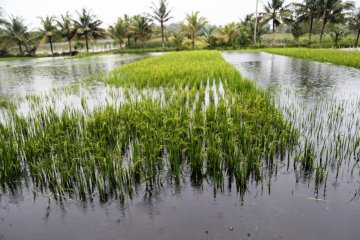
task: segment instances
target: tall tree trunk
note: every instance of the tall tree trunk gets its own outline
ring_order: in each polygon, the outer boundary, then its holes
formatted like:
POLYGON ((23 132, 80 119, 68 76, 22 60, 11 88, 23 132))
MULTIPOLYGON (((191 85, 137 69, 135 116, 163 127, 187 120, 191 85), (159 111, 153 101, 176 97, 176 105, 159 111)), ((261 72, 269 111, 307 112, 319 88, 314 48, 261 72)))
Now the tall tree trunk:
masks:
POLYGON ((193 29, 192 34, 192 48, 196 47, 195 46, 195 32, 193 29))
POLYGON ((254 44, 256 44, 257 40, 257 33, 258 17, 258 4, 259 0, 256 1, 256 6, 255 19, 254 34, 254 44))
POLYGON ((272 30, 273 32, 273 40, 272 45, 274 45, 275 41, 275 20, 273 20, 273 25, 272 23, 273 27, 272 25, 273 29, 272 30))
POLYGON ((312 31, 313 25, 313 21, 314 19, 312 15, 310 18, 309 32, 309 36, 308 45, 312 44, 311 43, 312 31))
POLYGON ((146 48, 146 41, 145 37, 141 37, 141 40, 143 44, 143 47, 146 48))
POLYGON ((89 52, 88 40, 88 36, 89 35, 85 34, 86 48, 87 52, 89 52))
POLYGON ((23 55, 23 53, 21 43, 22 42, 18 41, 19 50, 21 55, 23 55))
POLYGON ((127 37, 128 41, 128 46, 129 48, 131 44, 130 37, 130 36, 127 37))
POLYGON ((358 46, 358 45, 360 34, 360 30, 358 30, 357 36, 355 44, 356 49, 358 46))
POLYGON ((327 21, 324 20, 321 31, 319 43, 322 43, 322 40, 324 32, 327 22, 327 21))
POLYGON ((68 40, 68 44, 70 53, 70 55, 72 51, 72 47, 71 40, 68 40))
POLYGON ((161 22, 161 26, 162 38, 162 44, 163 48, 165 48, 164 39, 164 27, 163 22, 161 22))
POLYGON ((51 50, 52 56, 54 54, 53 50, 52 37, 50 36, 48 37, 51 50))

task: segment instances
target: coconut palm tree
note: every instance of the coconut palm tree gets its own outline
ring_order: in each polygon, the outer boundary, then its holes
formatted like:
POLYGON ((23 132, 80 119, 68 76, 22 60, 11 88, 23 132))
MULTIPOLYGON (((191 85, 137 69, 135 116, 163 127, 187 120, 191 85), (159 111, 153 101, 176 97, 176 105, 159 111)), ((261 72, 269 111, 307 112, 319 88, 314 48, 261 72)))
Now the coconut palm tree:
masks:
POLYGON ((128 41, 128 47, 131 46, 131 39, 133 36, 134 35, 132 27, 134 20, 134 19, 126 14, 125 13, 123 19, 127 30, 125 35, 128 41))
POLYGON ((90 10, 83 8, 81 13, 78 12, 78 20, 74 20, 74 27, 78 36, 83 36, 85 39, 86 49, 88 53, 89 49, 89 45, 88 44, 89 40, 92 40, 104 38, 106 35, 106 30, 99 28, 103 21, 98 20, 96 16, 97 15, 92 14, 90 10))
POLYGON ((285 5, 285 0, 273 0, 269 2, 268 3, 268 4, 264 6, 264 12, 260 13, 261 17, 261 20, 262 24, 268 23, 268 22, 272 21, 272 22, 273 41, 275 38, 275 30, 279 25, 284 24, 282 23, 288 24, 292 22, 292 12, 290 9, 290 5, 285 5))
POLYGON ((49 42, 52 55, 53 53, 53 40, 57 32, 57 29, 55 23, 55 17, 51 16, 46 16, 45 18, 39 17, 41 21, 42 27, 40 30, 41 36, 40 44, 45 44, 43 43, 49 42))
POLYGON ((346 1, 344 2, 341 0, 324 0, 322 7, 322 26, 320 36, 320 42, 321 44, 326 25, 330 22, 335 24, 338 23, 343 23, 345 20, 345 14, 347 10, 352 10, 355 6, 354 2, 350 1, 346 1))
POLYGON ((179 33, 173 33, 172 36, 172 38, 171 38, 175 46, 177 51, 179 51, 183 46, 184 38, 185 38, 183 34, 179 33))
POLYGON ((256 44, 257 40, 257 36, 258 20, 258 10, 259 0, 256 0, 256 6, 255 17, 255 21, 254 32, 253 30, 254 34, 254 44, 256 44))
POLYGON ((319 7, 323 5, 324 0, 304 0, 303 3, 293 3, 296 8, 296 13, 298 17, 298 22, 308 22, 309 29, 308 31, 309 33, 309 37, 308 44, 310 44, 312 35, 314 20, 320 18, 321 16, 321 7, 319 7))
POLYGON ((195 41, 197 33, 204 27, 207 22, 206 18, 204 17, 200 17, 199 14, 200 14, 199 11, 195 11, 197 12, 193 12, 190 14, 186 14, 186 20, 185 27, 190 34, 191 36, 192 42, 192 46, 194 49, 195 45, 195 41))
POLYGON ((132 28, 133 33, 135 34, 135 38, 139 38, 141 41, 144 47, 145 49, 146 47, 146 41, 150 36, 152 32, 153 25, 150 21, 150 19, 144 16, 135 16, 132 28))
POLYGON ((218 27, 209 25, 203 28, 204 32, 204 39, 209 48, 212 49, 216 47, 217 37, 215 36, 218 31, 218 27))
POLYGON ((352 17, 349 22, 349 29, 356 32, 357 36, 355 43, 355 47, 358 47, 359 40, 360 34, 360 11, 352 17))
POLYGON ((114 38, 121 48, 122 48, 122 44, 123 44, 128 32, 128 27, 127 23, 124 19, 120 18, 118 18, 114 25, 109 27, 108 31, 110 35, 114 38))
POLYGON ((0 26, 3 25, 5 25, 6 21, 3 17, 3 10, 0 6, 0 26))
POLYGON ((334 41, 335 47, 338 47, 338 43, 341 39, 342 38, 347 34, 347 30, 345 26, 342 24, 335 24, 331 27, 331 31, 330 35, 333 41, 334 41))
POLYGON ((4 21, 4 28, 2 36, 2 39, 5 43, 10 44, 15 42, 18 45, 20 54, 23 55, 23 45, 26 49, 29 35, 26 25, 24 24, 24 20, 20 17, 18 17, 10 16, 9 19, 4 21))
POLYGON ((58 31, 61 37, 65 39, 68 43, 69 49, 70 54, 72 51, 72 41, 76 36, 76 29, 74 29, 73 24, 73 22, 70 14, 68 12, 64 15, 61 15, 59 20, 57 20, 58 31))
POLYGON ((165 47, 164 38, 164 23, 168 22, 172 17, 171 15, 170 17, 171 11, 172 10, 168 8, 167 0, 160 0, 159 2, 159 6, 157 6, 153 3, 152 9, 153 13, 151 16, 152 18, 160 23, 161 30, 162 42, 163 48, 165 47))
POLYGON ((235 47, 235 41, 238 33, 237 30, 237 26, 235 22, 233 22, 224 26, 224 28, 220 29, 220 33, 223 35, 224 41, 228 43, 228 47, 229 46, 235 47))

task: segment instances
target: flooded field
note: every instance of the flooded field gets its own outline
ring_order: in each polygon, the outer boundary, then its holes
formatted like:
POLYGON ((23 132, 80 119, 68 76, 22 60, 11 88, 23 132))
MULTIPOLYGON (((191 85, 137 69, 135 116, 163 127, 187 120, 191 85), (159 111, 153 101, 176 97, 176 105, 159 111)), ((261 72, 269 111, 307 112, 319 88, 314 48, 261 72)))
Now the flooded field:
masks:
MULTIPOLYGON (((167 176, 157 181, 157 187, 149 189, 148 184, 137 184, 132 195, 124 195, 124 199, 114 196, 105 200, 96 194, 85 201, 75 196, 58 202, 49 190, 42 191, 33 186, 31 179, 24 180, 12 191, 0 191, 0 239, 174 239, 360 239, 357 224, 360 219, 359 133, 360 115, 360 71, 356 69, 262 53, 222 53, 223 57, 237 68, 241 74, 252 80, 260 87, 269 91, 277 106, 288 120, 294 123, 300 134, 301 149, 294 155, 288 154, 285 159, 276 159, 272 169, 265 169, 262 180, 250 179, 244 191, 239 191, 234 179, 224 176, 223 188, 214 188, 214 176, 209 176, 193 181, 189 167, 185 167, 177 184, 167 176)), ((94 108, 98 102, 107 103, 109 99, 121 101, 122 91, 93 80, 76 90, 71 89, 73 84, 81 83, 84 77, 102 72, 107 72, 125 63, 144 57, 135 55, 122 55, 80 59, 46 59, 0 63, 0 93, 3 97, 15 99, 20 95, 26 99, 26 94, 42 95, 40 103, 46 103, 46 95, 50 94, 63 101, 75 98, 73 105, 81 105, 83 99, 94 108), (53 89, 61 88, 65 85, 71 88, 54 94, 53 89)), ((25 113, 35 101, 31 97, 29 107, 20 107, 20 112, 25 113)))

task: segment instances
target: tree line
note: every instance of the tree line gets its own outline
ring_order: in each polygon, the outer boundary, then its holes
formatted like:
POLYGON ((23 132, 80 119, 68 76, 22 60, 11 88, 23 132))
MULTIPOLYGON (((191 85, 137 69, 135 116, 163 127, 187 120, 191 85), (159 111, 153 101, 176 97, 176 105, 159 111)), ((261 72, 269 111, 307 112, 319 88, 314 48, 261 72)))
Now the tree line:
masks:
POLYGON ((329 27, 335 44, 347 33, 356 33, 356 39, 353 45, 358 46, 360 31, 360 12, 355 10, 355 5, 354 1, 340 0, 305 0, 301 3, 292 3, 286 4, 285 0, 272 0, 263 6, 263 10, 254 14, 249 14, 239 22, 234 22, 221 26, 213 26, 197 11, 186 14, 185 20, 177 24, 166 25, 172 18, 172 10, 169 6, 167 0, 160 0, 157 4, 153 3, 150 9, 150 13, 132 16, 126 15, 118 18, 115 23, 105 29, 101 27, 102 23, 91 10, 83 9, 73 16, 68 12, 58 17, 51 16, 39 17, 41 27, 36 31, 29 31, 22 17, 10 15, 6 17, 4 12, 0 7, 0 55, 4 55, 9 47, 17 46, 20 55, 28 54, 33 56, 38 46, 48 43, 52 54, 54 54, 53 42, 67 42, 69 54, 73 52, 73 41, 84 41, 86 50, 89 51, 89 42, 99 39, 112 38, 120 48, 141 44, 145 48, 149 39, 160 38, 162 46, 165 49, 165 43, 170 41, 176 49, 181 49, 186 39, 190 40, 191 48, 195 47, 199 39, 205 43, 208 48, 214 48, 218 47, 229 48, 245 47, 260 40, 263 34, 272 33, 275 41, 275 34, 281 27, 292 33, 295 39, 307 34, 309 43, 311 45, 315 27, 317 32, 320 36, 319 43, 323 42, 323 37, 329 27))

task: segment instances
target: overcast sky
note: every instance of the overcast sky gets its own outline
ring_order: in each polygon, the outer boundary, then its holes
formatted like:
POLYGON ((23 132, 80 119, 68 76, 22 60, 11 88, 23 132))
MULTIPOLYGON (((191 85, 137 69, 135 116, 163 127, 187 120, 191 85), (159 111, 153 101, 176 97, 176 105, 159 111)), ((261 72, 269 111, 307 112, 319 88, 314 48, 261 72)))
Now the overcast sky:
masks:
MULTIPOLYGON (((28 24, 30 29, 39 27, 39 21, 38 16, 54 15, 57 16, 67 11, 76 16, 75 12, 84 7, 91 9, 104 24, 104 27, 106 27, 114 22, 118 16, 121 16, 126 13, 132 15, 150 12, 149 8, 152 2, 158 3, 158 0, 55 0, 0 0, 0 5, 7 14, 11 14, 21 16, 25 19, 26 24, 28 24)), ((173 8, 172 14, 174 18, 172 22, 182 21, 186 13, 193 11, 198 11, 209 20, 211 24, 222 25, 233 21, 237 21, 245 15, 255 11, 256 0, 168 0, 169 6, 173 8)), ((259 0, 260 4, 259 9, 262 10, 264 4, 268 0, 259 0)), ((357 7, 360 7, 360 0, 355 0, 357 7)), ((292 1, 286 1, 289 3, 292 1)))

